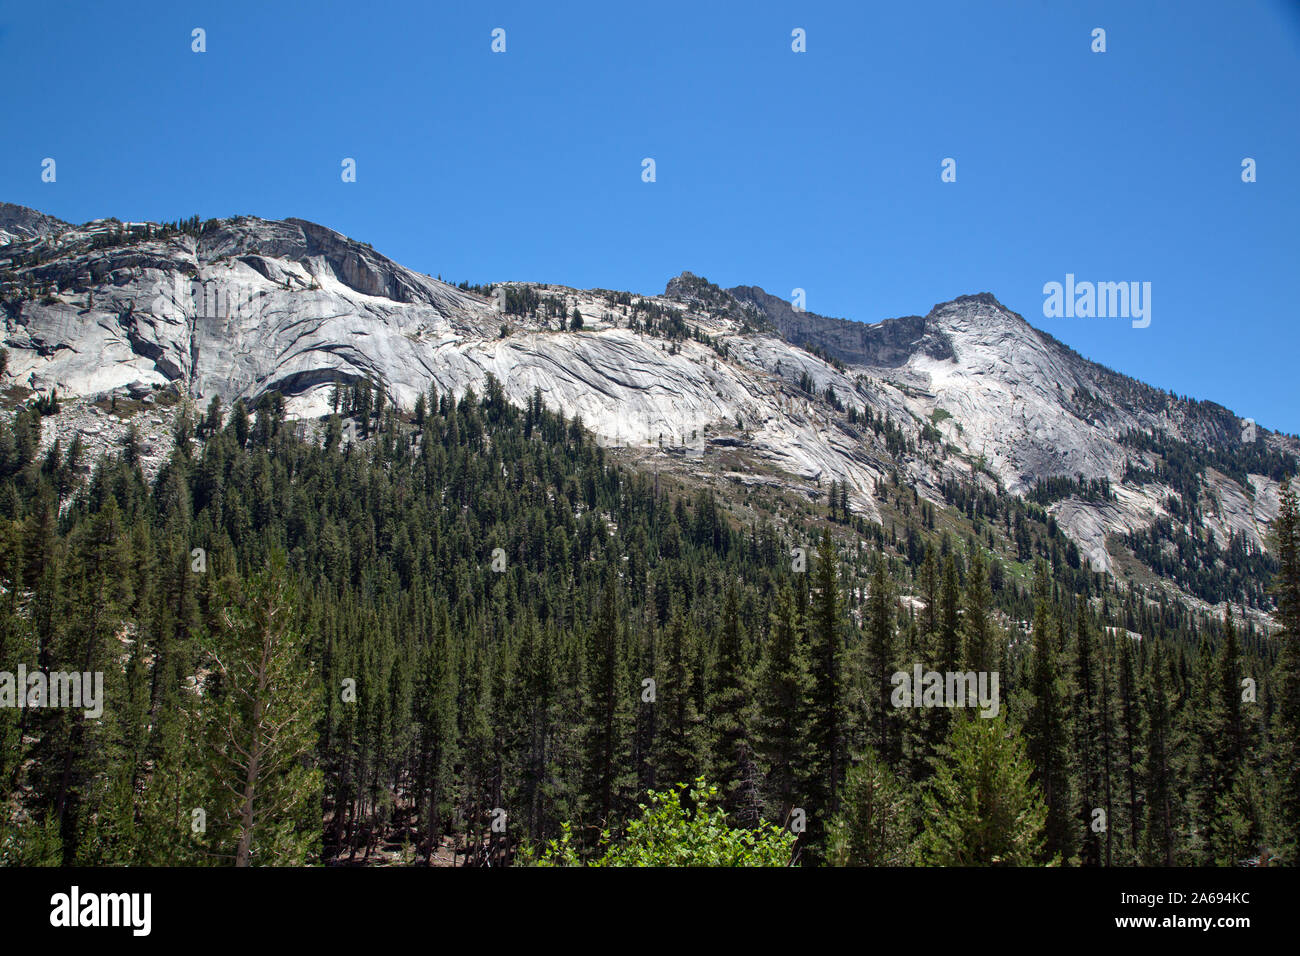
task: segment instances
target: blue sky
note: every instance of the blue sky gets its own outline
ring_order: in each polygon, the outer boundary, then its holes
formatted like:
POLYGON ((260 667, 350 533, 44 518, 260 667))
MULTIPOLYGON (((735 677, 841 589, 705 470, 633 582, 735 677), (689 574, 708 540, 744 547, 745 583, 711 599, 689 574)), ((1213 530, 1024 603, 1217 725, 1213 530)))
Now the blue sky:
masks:
POLYGON ((107 215, 132 220, 244 214, 312 219, 366 242, 407 266, 455 281, 531 280, 656 292, 684 268, 724 285, 755 284, 784 297, 803 287, 809 310, 867 321, 920 312, 963 293, 986 291, 1089 357, 1175 393, 1216 400, 1268 427, 1300 433, 1295 289, 1300 263, 1300 6, 1293 0, 1095 2, 594 3, 44 3, 0 5, 0 63, 4 63, 0 197, 76 222, 107 215), (1069 273, 1081 280, 1151 282, 1152 325, 1139 330, 1123 319, 1043 317, 1043 285, 1069 273), (1241 182, 1242 158, 1256 159, 1258 182, 1241 182), (941 160, 957 160, 957 182, 940 182, 941 160), (192 28, 206 29, 207 53, 191 52, 192 28), (43 158, 56 158, 57 182, 40 182, 43 158), (356 158, 357 182, 341 182, 342 158, 356 158), (807 53, 791 52, 793 28, 806 30, 807 53), (1091 52, 1093 28, 1106 29, 1106 53, 1091 52), (642 158, 655 158, 657 182, 642 182, 642 158), (506 53, 490 51, 495 27, 506 29, 506 53))

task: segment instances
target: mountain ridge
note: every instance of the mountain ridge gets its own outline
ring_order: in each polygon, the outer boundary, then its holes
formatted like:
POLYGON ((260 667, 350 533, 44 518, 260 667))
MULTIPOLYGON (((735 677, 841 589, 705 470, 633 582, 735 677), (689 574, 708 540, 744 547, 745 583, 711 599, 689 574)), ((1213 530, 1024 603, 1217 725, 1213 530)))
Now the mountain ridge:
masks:
POLYGON ((306 219, 268 220, 250 216, 159 224, 98 220, 74 227, 32 209, 0 205, 0 298, 4 302, 9 391, 95 399, 159 387, 197 402, 254 400, 279 391, 290 415, 307 421, 328 414, 336 387, 371 380, 408 413, 429 387, 455 395, 499 381, 507 398, 521 407, 535 396, 578 419, 609 447, 696 449, 725 446, 745 461, 733 481, 778 480, 816 496, 828 481, 846 489, 856 513, 880 522, 879 488, 901 481, 931 502, 943 503, 956 482, 1041 498, 1090 561, 1109 573, 1118 540, 1189 511, 1194 534, 1265 549, 1280 476, 1294 471, 1300 441, 1243 421, 1218 403, 1181 399, 1087 359, 982 291, 935 304, 925 316, 900 316, 871 324, 806 312, 756 286, 720 287, 688 271, 671 278, 659 296, 521 282, 458 287, 407 268, 362 243, 306 219), (1196 483, 1172 474, 1191 457, 1196 483))

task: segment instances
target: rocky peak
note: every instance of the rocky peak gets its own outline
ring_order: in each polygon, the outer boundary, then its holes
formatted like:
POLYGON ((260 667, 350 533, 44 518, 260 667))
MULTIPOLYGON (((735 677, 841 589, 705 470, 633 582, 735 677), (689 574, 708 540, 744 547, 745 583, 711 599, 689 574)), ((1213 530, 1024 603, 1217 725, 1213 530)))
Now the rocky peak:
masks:
POLYGON ((1020 335, 1030 334, 1035 336, 1039 334, 1018 314, 1001 304, 992 294, 986 292, 970 295, 962 295, 950 301, 936 304, 926 316, 926 326, 933 331, 952 334, 980 330, 1020 335))
POLYGON ((68 224, 30 208, 15 204, 0 202, 0 245, 15 241, 21 241, 54 234, 70 228, 68 224))
POLYGON ((688 271, 684 271, 668 281, 665 290, 665 297, 690 305, 702 306, 707 309, 724 309, 733 304, 731 297, 718 286, 705 278, 688 271))

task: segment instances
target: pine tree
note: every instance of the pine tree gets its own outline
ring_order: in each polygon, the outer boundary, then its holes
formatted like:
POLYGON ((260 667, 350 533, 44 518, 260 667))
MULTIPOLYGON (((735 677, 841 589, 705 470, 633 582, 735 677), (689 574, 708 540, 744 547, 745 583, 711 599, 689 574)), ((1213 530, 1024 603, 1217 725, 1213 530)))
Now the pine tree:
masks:
POLYGON ((1222 755, 1227 776, 1232 779, 1242 768, 1246 759, 1246 747, 1241 708, 1241 678, 1240 655, 1237 633, 1230 606, 1225 611, 1222 643, 1215 662, 1214 686, 1210 690, 1218 697, 1218 704, 1224 716, 1225 737, 1222 742, 1222 755))
POLYGON ((907 866, 912 860, 912 831, 910 799, 887 765, 869 748, 847 772, 841 809, 829 826, 827 859, 835 866, 907 866))
POLYGON ((1222 715, 1223 734, 1217 741, 1217 753, 1223 768, 1223 790, 1216 795, 1214 813, 1215 825, 1211 835, 1208 862, 1224 866, 1235 865, 1260 844, 1260 796, 1256 775, 1249 769, 1245 727, 1242 718, 1240 653, 1235 625, 1229 607, 1225 612, 1223 640, 1214 664, 1215 684, 1211 691, 1219 696, 1216 708, 1222 715))
MULTIPOLYGON (((104 701, 122 696, 124 677, 118 658, 115 638, 129 603, 128 583, 120 571, 129 564, 125 521, 115 498, 108 498, 72 551, 69 572, 74 607, 79 609, 58 643, 48 642, 38 653, 42 669, 78 671, 84 675, 102 671, 104 701)), ((58 818, 66 864, 75 863, 79 828, 94 816, 94 802, 90 795, 100 786, 107 759, 120 756, 120 751, 110 749, 106 721, 89 721, 81 709, 60 709, 40 716, 44 728, 40 742, 58 750, 37 756, 49 775, 48 792, 52 795, 53 813, 58 818)))
POLYGON ((812 688, 804 625, 798 617, 791 588, 786 587, 776 597, 776 608, 771 615, 771 632, 764 649, 758 677, 756 732, 756 746, 764 762, 769 806, 773 817, 783 823, 806 791, 807 769, 808 710, 812 688))
POLYGON ((207 636, 207 657, 214 677, 205 718, 207 749, 216 790, 208 797, 219 810, 214 816, 224 831, 219 853, 241 867, 253 863, 301 865, 319 854, 321 806, 321 772, 312 765, 319 700, 310 664, 301 657, 305 638, 294 617, 300 612, 283 553, 273 553, 267 569, 253 574, 240 594, 227 594, 220 617, 222 628, 207 636))
POLYGON ((600 829, 613 824, 615 810, 621 810, 627 782, 625 778, 627 700, 620 652, 619 623, 614 579, 611 573, 605 584, 600 611, 588 638, 586 657, 586 717, 583 795, 589 826, 600 829))
MULTIPOLYGON (((926 585, 935 596, 928 604, 935 604, 933 614, 927 606, 926 622, 934 630, 923 643, 927 667, 944 674, 958 671, 962 663, 960 628, 960 609, 961 593, 954 555, 948 554, 944 559, 942 573, 938 573, 936 553, 932 550, 926 554, 934 576, 933 583, 926 585)), ((944 743, 949 732, 952 713, 948 708, 915 708, 914 713, 920 724, 918 753, 913 775, 916 780, 929 778, 933 765, 932 760, 944 743)), ((923 566, 923 583, 927 580, 923 566)))
POLYGON ((972 548, 969 573, 964 596, 964 609, 960 628, 966 669, 977 673, 991 671, 994 666, 994 626, 989 617, 991 597, 988 587, 983 558, 976 549, 972 548))
POLYGON ((1105 786, 1106 770, 1104 748, 1106 733, 1102 725, 1102 703, 1098 683, 1098 659, 1094 649, 1093 632, 1087 617, 1085 602, 1079 601, 1076 613, 1074 651, 1074 675, 1069 723, 1072 732, 1073 774, 1078 783, 1078 807, 1076 831, 1083 837, 1080 849, 1080 863, 1086 866, 1097 866, 1104 862, 1104 833, 1093 826, 1095 810, 1102 809, 1109 826, 1110 809, 1105 786))
POLYGON ((1276 707, 1271 732, 1270 758, 1271 768, 1270 808, 1266 833, 1274 854, 1290 865, 1300 864, 1300 509, 1295 492, 1289 481, 1282 485, 1279 497, 1279 512, 1273 530, 1279 567, 1274 589, 1281 632, 1278 636, 1279 648, 1271 680, 1276 707))
POLYGON ((420 757, 418 782, 423 832, 423 852, 426 865, 430 865, 445 830, 445 821, 449 815, 454 781, 452 770, 457 744, 456 709, 457 696, 455 647, 452 641, 445 608, 440 608, 432 614, 434 629, 427 643, 421 647, 419 660, 420 678, 415 699, 420 757))
POLYGON ((1075 851, 1068 767, 1069 742, 1065 683, 1061 676, 1058 648, 1057 624, 1049 610, 1046 567, 1040 562, 1038 570, 1038 601, 1033 624, 1033 654, 1030 679, 1030 704, 1024 727, 1027 753, 1034 767, 1033 780, 1042 794, 1047 810, 1044 838, 1046 853, 1065 862, 1070 862, 1075 851))
POLYGON ((723 795, 724 808, 742 827, 756 825, 761 814, 761 797, 757 791, 757 779, 750 728, 752 720, 752 685, 747 674, 745 640, 741 628, 735 586, 728 589, 724 609, 709 709, 709 722, 712 756, 712 775, 723 795))
MULTIPOLYGON (((645 677, 641 677, 640 696, 636 704, 635 723, 633 734, 633 760, 636 767, 636 788, 639 793, 654 790, 658 785, 655 758, 659 728, 659 710, 657 698, 657 680, 654 685, 645 684, 645 677), (651 686, 655 688, 653 694, 648 693, 651 686)), ((636 661, 635 675, 653 677, 659 669, 659 635, 652 615, 647 614, 638 640, 629 628, 629 641, 637 641, 632 649, 636 661)), ((636 541, 636 547, 629 556, 635 566, 629 569, 628 577, 634 581, 630 586, 643 593, 646 582, 645 568, 641 563, 648 545, 643 538, 636 541)))
POLYGON ((468 665, 459 681, 463 693, 457 709, 461 717, 460 749, 465 758, 458 781, 457 818, 463 829, 464 848, 468 859, 475 865, 486 865, 490 860, 493 850, 491 824, 493 813, 497 809, 495 772, 497 757, 492 717, 494 707, 492 695, 491 648, 475 647, 471 654, 464 657, 468 665))
POLYGON ((1144 738, 1143 727, 1143 711, 1131 640, 1122 634, 1119 639, 1121 645, 1117 668, 1118 706, 1118 750, 1117 769, 1120 780, 1121 797, 1124 801, 1124 827, 1127 837, 1126 861, 1136 862, 1142 829, 1141 804, 1139 798, 1139 781, 1144 738))
POLYGON ((950 554, 944 560, 944 581, 939 598, 939 628, 940 664, 939 671, 957 671, 962 664, 961 609, 961 585, 957 579, 957 558, 950 554))
POLYGON ((845 710, 844 639, 845 621, 843 601, 839 589, 838 560, 829 530, 824 529, 818 551, 814 603, 810 621, 811 671, 813 679, 812 703, 809 721, 811 748, 814 756, 809 788, 809 826, 801 838, 800 849, 809 848, 809 858, 816 860, 825 830, 822 816, 831 817, 837 812, 845 760, 846 715, 845 710))
POLYGON ((1031 779, 1032 769, 1017 735, 1009 730, 1004 717, 988 718, 960 715, 954 719, 948 743, 944 747, 924 799, 924 826, 920 841, 923 862, 934 866, 1030 866, 1040 864, 1043 854, 1043 831, 1048 811, 1031 779))
POLYGON ((1170 783, 1169 751, 1168 753, 1171 708, 1167 693, 1166 662, 1161 644, 1156 642, 1151 656, 1146 697, 1147 729, 1147 744, 1144 770, 1146 803, 1141 845, 1141 858, 1144 866, 1174 866, 1175 844, 1173 795, 1170 783))
MULTIPOLYGON (((1102 837, 1103 855, 1101 862, 1107 867, 1114 864, 1116 816, 1114 807, 1117 740, 1114 707, 1115 657, 1114 640, 1104 631, 1100 645, 1100 678, 1097 717, 1100 730, 1101 800, 1098 806, 1104 811, 1106 824, 1102 837)), ((1091 830, 1093 824, 1092 809, 1088 811, 1090 818, 1087 824, 1091 830)))
POLYGON ((702 773, 699 760, 702 720, 695 702, 694 690, 695 684, 694 660, 696 655, 694 635, 678 606, 673 610, 664 638, 661 676, 657 683, 657 700, 662 706, 662 724, 657 738, 654 762, 662 785, 687 784, 702 773))
POLYGON ((1217 684, 1217 663, 1211 649, 1208 633, 1202 637, 1193 672, 1193 698, 1195 705, 1184 708, 1181 718, 1185 725, 1184 733, 1190 741, 1189 753, 1179 769, 1189 782, 1189 848, 1192 861, 1197 865, 1212 865, 1214 858, 1218 823, 1218 802, 1231 785, 1223 758, 1228 725, 1228 713, 1224 708, 1217 684))
POLYGON ((882 556, 878 561, 871 583, 866 632, 867 669, 869 676, 869 699, 872 710, 874 745, 875 751, 890 764, 897 763, 901 756, 901 743, 898 737, 896 711, 891 705, 892 685, 891 679, 895 662, 895 610, 892 590, 882 556))

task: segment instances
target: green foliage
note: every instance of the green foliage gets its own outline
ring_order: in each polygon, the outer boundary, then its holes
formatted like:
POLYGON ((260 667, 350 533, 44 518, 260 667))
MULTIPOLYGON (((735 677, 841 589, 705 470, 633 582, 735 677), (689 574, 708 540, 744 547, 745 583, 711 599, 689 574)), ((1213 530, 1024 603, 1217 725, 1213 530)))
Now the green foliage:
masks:
POLYGON ((847 626, 838 572, 839 561, 829 531, 824 529, 819 546, 814 586, 817 594, 809 620, 812 687, 808 721, 810 742, 814 755, 808 778, 808 811, 810 825, 804 836, 813 847, 821 847, 824 828, 822 820, 834 816, 838 808, 846 755, 847 726, 844 633, 847 626))
POLYGON ((842 807, 828 828, 828 861, 835 866, 898 866, 911 864, 914 857, 912 840, 913 824, 910 798, 887 765, 870 748, 847 773, 842 807))
POLYGON ((1032 767, 1018 738, 1010 732, 1003 717, 962 717, 955 720, 948 743, 941 749, 934 776, 924 799, 924 827, 921 839, 923 861, 942 866, 1027 866, 1042 863, 1043 833, 1047 811, 1037 787, 1030 782, 1032 767))
POLYGON ((1059 623, 1052 617, 1048 604, 1048 580, 1045 566, 1040 564, 1037 585, 1039 600, 1033 623, 1033 650, 1030 679, 1030 701, 1025 726, 1027 754, 1034 767, 1033 780, 1043 795, 1047 811, 1045 837, 1048 853, 1069 861, 1074 852, 1075 826, 1071 818, 1072 800, 1068 766, 1069 748, 1067 714, 1068 691, 1062 671, 1059 623))
MULTIPOLYGON (((1171 601, 1155 601, 1077 566, 1063 533, 1041 507, 955 478, 943 487, 953 507, 929 504, 895 478, 876 488, 885 526, 849 513, 838 481, 833 524, 809 508, 766 521, 763 502, 613 465, 580 423, 545 408, 540 391, 518 409, 490 379, 481 395, 427 393, 412 425, 379 382, 340 382, 321 442, 304 441, 275 395, 182 415, 173 431, 188 440, 146 481, 142 435, 133 431, 119 451, 88 461, 80 444, 41 443, 42 416, 30 405, 0 419, 0 661, 105 671, 106 711, 98 722, 73 711, 0 708, 0 853, 6 861, 133 865, 222 863, 238 858, 247 780, 216 733, 233 725, 246 752, 259 724, 228 669, 277 632, 270 714, 292 710, 281 773, 255 780, 248 862, 397 862, 393 848, 410 844, 417 861, 508 862, 518 842, 541 847, 569 831, 571 852, 593 861, 622 845, 654 792, 704 775, 717 785, 709 806, 742 841, 805 814, 796 862, 1036 862, 1059 853, 1089 865, 1163 861, 1229 864, 1267 851, 1289 859, 1295 839, 1300 696, 1300 548, 1293 496, 1283 494, 1278 589, 1280 635, 1265 634, 1251 618, 1230 627, 1171 601), (882 693, 892 670, 999 670, 1005 715, 996 722, 944 708, 893 709, 882 693), (789 549, 818 542, 813 565, 792 570, 789 549), (1030 589, 1019 555, 1043 558, 1042 583, 1030 589), (1241 702, 1241 676, 1257 678, 1260 702, 1241 702), (488 828, 495 808, 509 809, 508 833, 488 828), (191 830, 191 809, 207 809, 207 832, 191 830), (207 571, 190 570, 193 548, 205 551, 207 571), (1109 818, 1103 833, 1089 827, 1096 808, 1109 818), (1034 643, 1022 627, 1041 610, 1034 643)), ((865 413, 866 425, 911 441, 899 426, 865 413)), ((677 788, 677 810, 697 824, 692 794, 677 788)))
POLYGON ((813 680, 811 676, 806 629, 796 610, 794 595, 788 586, 778 594, 758 674, 757 713, 755 720, 756 746, 767 770, 770 815, 779 820, 786 820, 806 792, 809 771, 807 742, 813 680))
POLYGON ((1281 488, 1279 514, 1273 529, 1280 565, 1276 588, 1279 621, 1282 626, 1280 648, 1274 670, 1277 701, 1271 736, 1270 758, 1274 771, 1270 782, 1272 811, 1269 816, 1267 831, 1274 852, 1290 865, 1300 864, 1300 503, 1290 481, 1281 488))
POLYGON ((321 695, 312 669, 304 664, 305 635, 298 620, 301 610, 287 571, 285 554, 273 551, 267 569, 253 573, 244 585, 220 595, 219 624, 203 643, 204 662, 212 675, 199 712, 214 788, 209 800, 214 852, 233 858, 235 864, 299 865, 317 859, 320 851, 321 775, 314 763, 321 695))
MULTIPOLYGON (((624 833, 617 840, 606 830, 594 855, 585 865, 601 867, 645 866, 774 867, 790 866, 795 837, 790 832, 765 822, 752 829, 732 827, 719 803, 719 789, 699 778, 688 792, 685 783, 663 792, 649 791, 646 802, 638 805, 642 815, 629 822, 624 833)), ((575 847, 569 826, 565 823, 560 838, 549 841, 539 854, 524 854, 519 862, 542 866, 567 866, 584 865, 575 847)))

